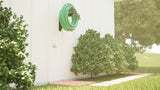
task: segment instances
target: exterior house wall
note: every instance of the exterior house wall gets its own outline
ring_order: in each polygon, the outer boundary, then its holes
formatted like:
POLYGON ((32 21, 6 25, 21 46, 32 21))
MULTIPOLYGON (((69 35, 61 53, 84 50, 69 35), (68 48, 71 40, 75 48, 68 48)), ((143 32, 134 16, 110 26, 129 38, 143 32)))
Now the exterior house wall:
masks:
POLYGON ((78 42, 77 40, 80 35, 80 34, 84 34, 87 29, 92 29, 96 30, 101 33, 102 38, 106 33, 108 33, 114 36, 114 4, 113 0, 4 0, 4 6, 12 7, 12 10, 19 15, 21 14, 24 16, 25 22, 25 23, 29 24, 28 30, 29 30, 30 37, 28 39, 29 47, 27 47, 27 51, 31 54, 27 60, 32 62, 37 65, 38 69, 37 68, 36 84, 45 84, 50 82, 54 82, 56 81, 73 79, 78 78, 83 78, 88 76, 80 75, 81 76, 76 76, 71 72, 70 71, 71 65, 72 67, 71 58, 73 52, 74 54, 73 48, 78 42), (70 3, 74 5, 80 15, 81 19, 80 18, 79 23, 75 31, 71 32, 66 32, 68 31, 62 30, 60 33, 59 28, 59 12, 62 7, 65 3, 70 3))

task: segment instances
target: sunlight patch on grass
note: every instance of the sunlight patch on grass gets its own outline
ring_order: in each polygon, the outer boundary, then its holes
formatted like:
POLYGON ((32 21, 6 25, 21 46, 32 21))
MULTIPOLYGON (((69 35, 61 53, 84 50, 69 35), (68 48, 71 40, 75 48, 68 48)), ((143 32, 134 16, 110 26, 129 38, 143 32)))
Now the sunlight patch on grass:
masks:
POLYGON ((147 53, 139 54, 139 53, 135 55, 137 59, 139 62, 139 67, 160 67, 160 53, 147 53))

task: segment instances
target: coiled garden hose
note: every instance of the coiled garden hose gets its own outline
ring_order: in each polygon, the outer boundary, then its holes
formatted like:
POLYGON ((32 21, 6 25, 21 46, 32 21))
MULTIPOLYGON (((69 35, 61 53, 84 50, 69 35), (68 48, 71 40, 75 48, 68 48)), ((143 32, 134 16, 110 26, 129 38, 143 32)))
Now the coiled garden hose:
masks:
POLYGON ((63 29, 67 31, 72 31, 76 29, 74 28, 76 28, 78 24, 78 20, 80 16, 79 15, 73 5, 69 3, 68 3, 64 5, 60 11, 59 18, 60 23, 63 29), (71 24, 68 17, 69 16, 71 16, 72 20, 71 24))

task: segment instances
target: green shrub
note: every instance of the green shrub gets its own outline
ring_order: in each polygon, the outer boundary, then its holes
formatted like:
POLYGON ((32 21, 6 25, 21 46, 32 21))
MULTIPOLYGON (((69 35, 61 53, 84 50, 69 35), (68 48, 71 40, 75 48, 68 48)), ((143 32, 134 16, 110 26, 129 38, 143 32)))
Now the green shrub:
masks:
POLYGON ((136 49, 135 51, 134 47, 132 47, 129 45, 125 43, 125 39, 121 38, 116 38, 122 46, 122 50, 124 51, 124 55, 127 61, 128 65, 128 69, 133 71, 138 68, 138 61, 136 59, 135 55, 136 49))
POLYGON ((125 60, 124 51, 122 49, 122 44, 120 44, 119 40, 113 38, 111 35, 108 34, 107 33, 103 39, 104 43, 109 46, 110 46, 110 47, 112 51, 113 52, 107 55, 111 55, 112 56, 112 60, 111 60, 115 65, 114 64, 115 68, 113 73, 113 71, 111 72, 106 70, 107 75, 108 74, 113 74, 111 73, 116 74, 117 73, 118 74, 123 71, 125 71, 128 65, 127 62, 126 58, 125 60))
POLYGON ((78 40, 79 41, 76 47, 74 47, 75 54, 72 55, 72 61, 73 65, 71 69, 77 76, 79 72, 80 73, 81 73, 93 76, 100 74, 98 73, 106 72, 106 74, 110 75, 114 74, 118 74, 121 72, 123 72, 129 70, 129 69, 132 70, 136 69, 138 67, 138 63, 134 55, 135 53, 133 49, 127 44, 126 44, 124 39, 120 38, 118 38, 114 39, 111 35, 107 34, 102 38, 100 38, 100 34, 93 30, 87 30, 85 34, 80 36, 78 40))
POLYGON ((106 44, 109 45, 112 50, 113 56, 113 58, 112 59, 115 64, 116 72, 118 75, 121 71, 122 72, 130 70, 136 70, 134 69, 138 68, 138 60, 137 62, 135 55, 134 57, 135 52, 136 51, 125 42, 125 39, 121 38, 115 38, 115 39, 111 36, 107 34, 103 39, 106 44))
POLYGON ((109 64, 105 62, 109 61, 107 59, 107 54, 103 53, 105 52, 108 53, 107 49, 104 48, 107 48, 103 46, 102 41, 100 37, 100 33, 96 33, 98 32, 91 30, 87 30, 85 34, 80 36, 78 40, 79 42, 76 47, 74 47, 75 54, 73 54, 72 59, 73 65, 71 69, 71 71, 72 71, 77 75, 79 73, 88 74, 86 75, 91 75, 91 77, 97 75, 102 72, 104 72, 106 68, 106 64, 109 64))
POLYGON ((29 62, 30 63, 26 64, 23 62, 28 56, 28 53, 26 53, 26 47, 28 44, 26 43, 26 39, 28 36, 27 32, 29 31, 26 28, 27 24, 23 24, 23 17, 17 17, 11 10, 11 8, 3 7, 2 6, 2 1, 0 1, 0 63, 0 90, 6 90, 9 88, 9 84, 14 83, 15 83, 17 88, 24 88, 28 87, 33 86, 33 85, 35 78, 35 72, 36 66, 29 62))

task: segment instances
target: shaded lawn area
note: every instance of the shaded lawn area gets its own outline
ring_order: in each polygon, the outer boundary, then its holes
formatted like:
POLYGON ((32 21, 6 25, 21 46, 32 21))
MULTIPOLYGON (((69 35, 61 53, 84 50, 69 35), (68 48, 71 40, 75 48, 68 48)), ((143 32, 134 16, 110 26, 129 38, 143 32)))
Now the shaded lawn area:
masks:
POLYGON ((83 79, 79 79, 75 81, 89 81, 99 83, 99 82, 108 81, 120 78, 125 78, 123 77, 131 76, 131 74, 120 74, 120 75, 106 76, 97 77, 90 79, 92 78, 83 79))
MULTIPOLYGON (((100 86, 96 87, 90 86, 61 86, 51 85, 47 85, 39 86, 26 89, 29 90, 160 90, 160 54, 154 53, 146 53, 142 54, 136 54, 137 60, 139 61, 139 65, 140 67, 136 70, 133 72, 146 73, 155 73, 155 75, 149 76, 134 80, 130 81, 115 85, 106 87, 100 86)), ((121 76, 109 76, 99 77, 92 79, 85 79, 82 81, 93 81, 98 82, 110 80, 119 78, 126 77, 122 75, 123 76, 119 75, 121 76)))
POLYGON ((156 73, 154 74, 160 73, 160 67, 139 67, 138 69, 133 72, 147 73, 156 73))

